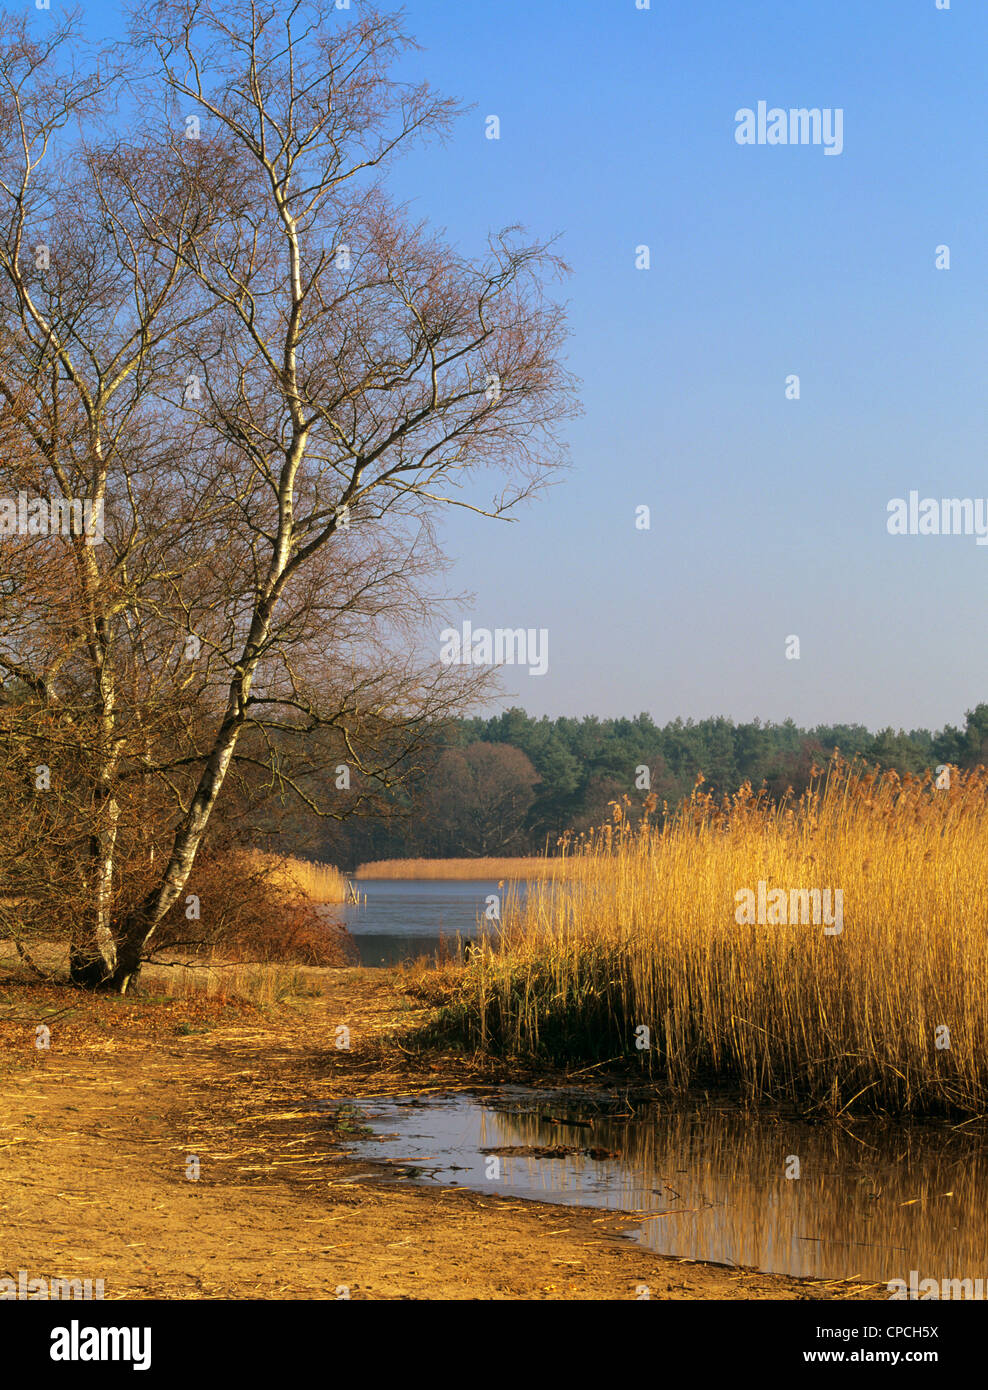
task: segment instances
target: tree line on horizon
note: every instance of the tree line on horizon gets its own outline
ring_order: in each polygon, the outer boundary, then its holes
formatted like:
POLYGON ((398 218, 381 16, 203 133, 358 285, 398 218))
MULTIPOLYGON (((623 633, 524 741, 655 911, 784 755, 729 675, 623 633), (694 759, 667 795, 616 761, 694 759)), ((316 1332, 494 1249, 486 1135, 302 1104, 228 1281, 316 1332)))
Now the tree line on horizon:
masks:
POLYGON ((314 847, 319 855, 351 870, 363 862, 391 858, 433 858, 554 853, 563 834, 584 832, 611 818, 611 803, 630 797, 632 814, 653 793, 659 816, 688 798, 701 775, 705 789, 719 796, 733 794, 746 782, 778 799, 790 788, 798 796, 810 783, 813 767, 823 767, 835 753, 905 776, 948 765, 966 768, 988 763, 988 703, 967 712, 964 728, 869 731, 863 724, 820 725, 803 730, 790 719, 780 722, 676 719, 659 727, 647 712, 632 718, 537 718, 516 707, 494 716, 458 719, 437 732, 433 751, 415 782, 374 803, 374 813, 324 825, 314 847))

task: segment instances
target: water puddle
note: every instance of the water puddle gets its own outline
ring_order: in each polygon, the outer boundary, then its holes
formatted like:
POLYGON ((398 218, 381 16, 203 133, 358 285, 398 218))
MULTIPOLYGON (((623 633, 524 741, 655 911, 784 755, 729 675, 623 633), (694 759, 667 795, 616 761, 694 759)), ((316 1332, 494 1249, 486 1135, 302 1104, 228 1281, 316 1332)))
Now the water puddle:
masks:
POLYGON ((806 1277, 886 1282, 895 1277, 988 1279, 988 1148, 984 1139, 929 1126, 896 1127, 856 1123, 852 1131, 764 1114, 754 1116, 715 1102, 696 1109, 654 1104, 634 1112, 611 1096, 570 1095, 506 1087, 493 1096, 439 1094, 360 1101, 361 1117, 374 1133, 349 1148, 360 1161, 388 1164, 395 1178, 638 1215, 638 1240, 659 1253, 806 1277))

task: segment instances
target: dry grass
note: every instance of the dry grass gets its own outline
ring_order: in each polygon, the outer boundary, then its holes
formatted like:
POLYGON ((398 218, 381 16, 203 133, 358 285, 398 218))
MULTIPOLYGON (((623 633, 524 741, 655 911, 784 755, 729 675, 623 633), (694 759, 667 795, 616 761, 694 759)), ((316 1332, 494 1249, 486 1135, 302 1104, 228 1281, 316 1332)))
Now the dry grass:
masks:
MULTIPOLYGON (((126 1006, 140 1009, 147 1001, 209 1001, 220 1005, 241 1000, 263 1006, 280 1003, 292 998, 306 998, 322 995, 338 974, 339 966, 309 965, 291 961, 244 961, 214 958, 206 960, 173 954, 143 964, 138 992, 127 996, 126 1006)), ((4 987, 51 992, 52 999, 59 999, 70 1014, 102 1007, 101 1001, 110 1000, 109 1007, 124 1003, 115 996, 91 995, 75 991, 65 993, 64 977, 68 966, 67 949, 62 943, 44 943, 36 950, 36 959, 55 975, 55 983, 42 985, 24 967, 8 943, 0 942, 0 1024, 3 1020, 2 998, 4 987)))
POLYGON ((577 862, 567 857, 550 858, 539 856, 526 857, 427 859, 413 859, 372 861, 359 867, 354 877, 359 879, 509 880, 552 878, 566 878, 572 875, 577 862))
POLYGON ((153 964, 144 966, 141 978, 141 989, 154 997, 181 999, 205 998, 223 1003, 235 998, 264 1006, 278 1004, 288 999, 320 992, 316 981, 319 972, 307 971, 300 967, 275 963, 211 965, 175 962, 168 964, 153 964))
POLYGON ((622 807, 615 807, 615 822, 574 847, 580 881, 532 887, 525 903, 508 904, 502 938, 475 952, 440 1016, 440 1030, 493 1054, 570 1063, 624 1060, 679 1089, 714 1079, 740 1086, 750 1098, 798 1101, 836 1114, 852 1104, 891 1112, 985 1114, 988 1102, 988 773, 953 774, 950 790, 938 790, 928 778, 880 777, 837 763, 798 801, 775 806, 748 788, 720 805, 700 790, 665 826, 625 830, 622 807), (821 925, 738 925, 736 894, 762 881, 770 888, 843 890, 843 932, 828 936, 821 925), (649 1048, 636 1050, 636 1028, 647 1026, 649 1048), (949 1047, 936 1046, 939 1026, 949 1028, 949 1047))

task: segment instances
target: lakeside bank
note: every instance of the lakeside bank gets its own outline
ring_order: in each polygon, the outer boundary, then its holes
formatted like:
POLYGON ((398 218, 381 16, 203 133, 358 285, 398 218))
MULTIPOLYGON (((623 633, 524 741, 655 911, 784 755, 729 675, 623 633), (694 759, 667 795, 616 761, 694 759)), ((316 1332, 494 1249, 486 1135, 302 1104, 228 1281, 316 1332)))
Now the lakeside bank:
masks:
POLYGON ((437 1052, 408 1054, 394 1038, 430 1015, 393 972, 329 969, 297 972, 295 991, 264 1005, 231 999, 156 995, 153 973, 135 999, 105 999, 10 979, 0 983, 0 1063, 4 1076, 0 1134, 5 1172, 1 1265, 43 1276, 104 1278, 106 1298, 636 1299, 643 1284, 654 1299, 885 1299, 888 1290, 840 1281, 810 1281, 659 1256, 628 1239, 636 1220, 621 1213, 372 1180, 372 1169, 344 1152, 361 1126, 359 1107, 327 1108, 369 1096, 491 1090, 510 1078, 504 1068, 437 1052), (44 1053, 35 1047, 35 1022, 48 1018, 52 1045, 44 1053), (340 1023, 349 1028, 349 1048, 334 1046, 340 1023), (198 1177, 188 1177, 192 1157, 198 1159, 198 1177))

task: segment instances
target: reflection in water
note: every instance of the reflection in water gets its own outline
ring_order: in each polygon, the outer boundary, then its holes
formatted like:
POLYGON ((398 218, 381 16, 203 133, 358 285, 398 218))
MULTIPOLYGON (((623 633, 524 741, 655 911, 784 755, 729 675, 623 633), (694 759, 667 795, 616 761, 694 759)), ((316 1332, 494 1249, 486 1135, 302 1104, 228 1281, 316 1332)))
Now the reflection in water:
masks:
POLYGON ((429 1181, 515 1196, 640 1213, 640 1241, 658 1252, 806 1277, 884 1282, 919 1271, 920 1278, 988 1278, 988 1245, 985 1227, 988 1169, 984 1137, 965 1137, 929 1127, 856 1125, 853 1131, 709 1105, 700 1110, 651 1105, 624 1119, 609 1101, 505 1088, 495 1100, 461 1096, 390 1099, 367 1103, 366 1119, 377 1135, 352 1151, 363 1160, 392 1161, 396 1170, 429 1181), (484 1176, 490 1160, 484 1149, 561 1146, 619 1151, 619 1158, 499 1156, 500 1178, 484 1176), (799 1161, 800 1178, 787 1179, 794 1157, 799 1161))

